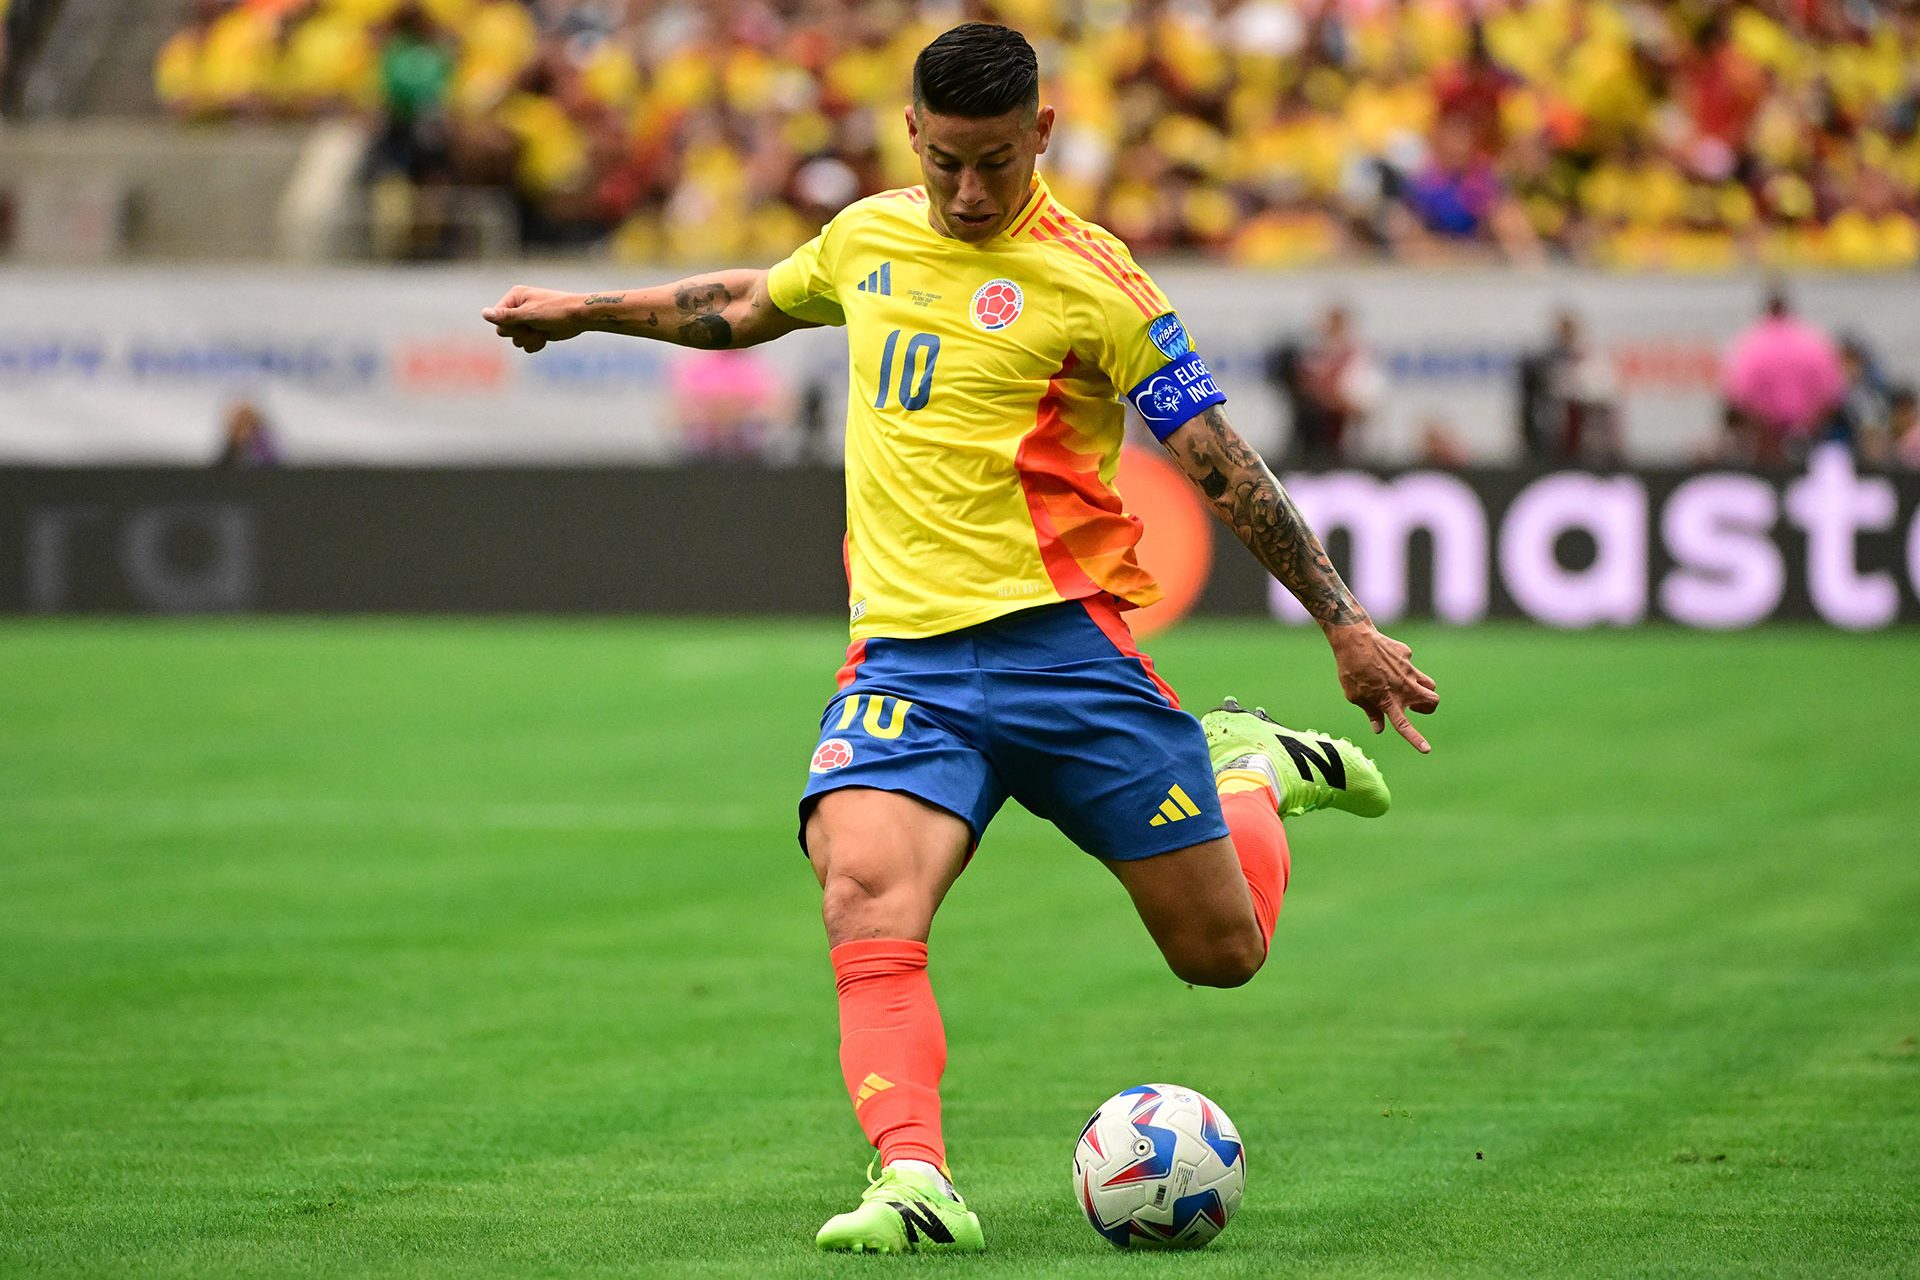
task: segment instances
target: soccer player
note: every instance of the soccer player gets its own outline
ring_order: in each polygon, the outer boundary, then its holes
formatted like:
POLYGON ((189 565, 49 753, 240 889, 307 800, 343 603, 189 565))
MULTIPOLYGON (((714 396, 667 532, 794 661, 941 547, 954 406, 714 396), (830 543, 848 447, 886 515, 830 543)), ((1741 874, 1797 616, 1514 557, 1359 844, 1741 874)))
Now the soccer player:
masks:
POLYGON ((1116 238, 1061 206, 1034 172, 1055 120, 1040 104, 1035 51, 1015 30, 976 22, 946 31, 917 56, 906 123, 925 184, 856 201, 773 269, 724 271, 655 288, 577 295, 518 286, 482 315, 524 351, 595 329, 705 348, 752 346, 809 325, 845 325, 851 354, 846 452, 847 564, 852 643, 825 714, 800 808, 801 841, 819 880, 839 999, 843 1080, 881 1168, 858 1205, 819 1230, 822 1249, 972 1251, 985 1247, 979 1221, 953 1189, 939 1117, 946 1040, 926 971, 930 922, 1007 797, 1048 818, 1119 878, 1174 974, 1191 983, 1227 987, 1247 982, 1265 960, 1290 868, 1282 817, 1328 806, 1375 816, 1390 802, 1381 774, 1350 742, 1285 729, 1230 700, 1196 723, 1133 644, 1123 613, 1159 597, 1132 552, 1140 531, 1113 488, 1126 397, 1239 538, 1321 623, 1348 699, 1426 752, 1406 713, 1435 710, 1436 686, 1371 622, 1274 476, 1227 422, 1222 395, 1171 306, 1116 238))

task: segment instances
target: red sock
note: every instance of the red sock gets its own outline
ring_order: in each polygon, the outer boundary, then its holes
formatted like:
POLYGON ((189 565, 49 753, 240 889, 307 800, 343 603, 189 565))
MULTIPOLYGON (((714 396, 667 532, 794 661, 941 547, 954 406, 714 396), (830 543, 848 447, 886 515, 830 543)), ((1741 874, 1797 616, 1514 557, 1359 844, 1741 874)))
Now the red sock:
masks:
POLYGON ((879 1152, 882 1165, 897 1159, 917 1159, 945 1167, 938 1088, 947 1056, 943 1025, 927 974, 927 944, 902 939, 871 939, 843 943, 830 951, 839 996, 842 1074, 863 1131, 879 1152))
POLYGON ((1251 895, 1256 918, 1264 938, 1271 942, 1290 872, 1290 861, 1286 835, 1271 791, 1263 788, 1233 792, 1220 796, 1223 813, 1251 895))

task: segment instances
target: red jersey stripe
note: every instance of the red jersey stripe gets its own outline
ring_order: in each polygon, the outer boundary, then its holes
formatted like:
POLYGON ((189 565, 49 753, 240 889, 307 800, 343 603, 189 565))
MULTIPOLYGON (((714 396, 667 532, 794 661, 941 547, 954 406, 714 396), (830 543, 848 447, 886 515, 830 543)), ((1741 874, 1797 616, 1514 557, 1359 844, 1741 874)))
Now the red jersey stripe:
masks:
POLYGON ((1118 493, 1100 477, 1101 456, 1096 441, 1082 436, 1066 416, 1069 394, 1066 384, 1081 362, 1071 352, 1053 375, 1037 408, 1034 427, 1020 441, 1013 461, 1045 573, 1057 593, 1064 599, 1109 595, 1144 604, 1160 599, 1159 589, 1133 553, 1140 536, 1140 522, 1126 512, 1118 493))
POLYGON ((1039 216, 1050 208, 1051 202, 1046 193, 1037 192, 1033 200, 1033 207, 1027 211, 1007 233, 1009 237, 1017 236, 1039 216))
POLYGON ((847 652, 845 662, 836 675, 836 690, 844 690, 853 682, 857 675, 858 668, 864 660, 867 644, 865 638, 851 643, 847 652))
POLYGON ((1089 237, 1088 241, 1095 251, 1109 258, 1118 270, 1130 280, 1152 305, 1156 314, 1163 314, 1172 310, 1171 304, 1144 273, 1114 253, 1111 247, 1094 237, 1089 237))
MULTIPOLYGON (((1152 307, 1152 301, 1131 285, 1125 277, 1094 254, 1091 238, 1071 227, 1055 213, 1041 219, 1041 226, 1053 234, 1042 238, 1062 243, 1092 264, 1118 286, 1127 297, 1150 318, 1161 313, 1152 307)), ((1039 235, 1041 230, 1037 227, 1034 234, 1039 235)))
POLYGON ((1033 456, 1037 450, 1057 448, 1067 428, 1061 409, 1060 384, 1079 362, 1070 351, 1038 406, 1035 428, 1020 444, 1014 463, 1033 524, 1043 565, 1054 588, 1066 600, 1097 594, 1100 590, 1063 543, 1045 495, 1029 477, 1043 468, 1041 460, 1033 456))
POLYGON ((1124 278, 1091 252, 1085 245, 1084 240, 1050 218, 1042 218, 1032 234, 1044 241, 1061 244, 1091 264, 1111 281, 1150 319, 1162 313, 1128 284, 1124 278), (1052 232, 1051 236, 1042 234, 1043 230, 1052 232))
POLYGON ((1138 268, 1116 253, 1111 246, 1089 231, 1075 226, 1076 236, 1134 286, 1136 293, 1145 297, 1146 301, 1157 306, 1156 315, 1171 310, 1171 305, 1146 276, 1138 268))
POLYGON ((1145 673, 1169 706, 1179 710, 1180 704, 1176 693, 1157 673, 1150 658, 1138 649, 1132 634, 1113 597, 1103 595, 1085 599, 1081 602, 1094 622, 1122 655, 1138 660, 1145 673))

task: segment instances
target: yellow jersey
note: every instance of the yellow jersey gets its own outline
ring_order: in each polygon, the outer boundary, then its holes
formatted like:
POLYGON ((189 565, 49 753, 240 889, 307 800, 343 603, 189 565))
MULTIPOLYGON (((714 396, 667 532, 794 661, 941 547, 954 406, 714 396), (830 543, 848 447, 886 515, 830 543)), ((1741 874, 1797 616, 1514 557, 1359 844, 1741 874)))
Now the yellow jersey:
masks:
POLYGON ((845 551, 852 638, 925 638, 1040 605, 1110 593, 1126 608, 1154 603, 1161 591, 1133 554, 1141 530, 1113 486, 1123 434, 1123 392, 1160 439, 1224 398, 1169 304, 1118 239, 1061 207, 1037 178, 1026 206, 993 240, 974 245, 934 231, 923 187, 886 192, 852 204, 768 275, 771 300, 794 318, 848 328, 850 378, 846 446, 847 528, 845 551))

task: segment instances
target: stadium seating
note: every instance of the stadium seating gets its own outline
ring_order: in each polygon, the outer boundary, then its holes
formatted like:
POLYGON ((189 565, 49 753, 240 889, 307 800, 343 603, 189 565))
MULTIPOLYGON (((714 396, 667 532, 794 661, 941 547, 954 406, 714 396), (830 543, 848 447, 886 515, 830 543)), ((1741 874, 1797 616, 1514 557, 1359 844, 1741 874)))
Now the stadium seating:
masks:
POLYGON ((1920 8, 1906 0, 1840 5, 1797 0, 1650 5, 1601 0, 1466 3, 1458 0, 1224 0, 1219 3, 1016 0, 958 5, 842 0, 807 5, 669 0, 533 5, 504 0, 198 0, 194 16, 159 54, 158 97, 183 120, 369 113, 379 121, 373 172, 395 189, 478 184, 512 192, 532 244, 610 243, 629 258, 772 257, 852 196, 915 179, 897 117, 912 53, 960 11, 1019 24, 1040 44, 1061 122, 1048 172, 1061 194, 1146 251, 1197 250, 1267 266, 1387 254, 1417 261, 1567 259, 1615 267, 1710 271, 1748 263, 1886 270, 1920 262, 1920 8))

